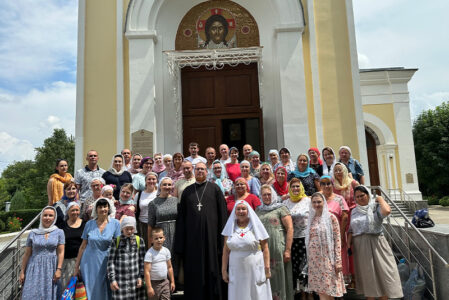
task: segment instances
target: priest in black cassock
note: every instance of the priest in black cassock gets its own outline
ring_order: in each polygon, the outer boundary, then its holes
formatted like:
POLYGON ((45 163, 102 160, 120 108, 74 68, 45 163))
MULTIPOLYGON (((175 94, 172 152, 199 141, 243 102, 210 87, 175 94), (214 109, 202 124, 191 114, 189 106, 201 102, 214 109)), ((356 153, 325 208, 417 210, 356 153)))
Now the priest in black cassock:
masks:
POLYGON ((220 235, 227 221, 227 214, 226 203, 223 194, 218 186, 214 183, 206 181, 207 173, 207 166, 203 163, 197 163, 195 169, 195 183, 185 188, 182 195, 178 210, 176 225, 174 252, 182 257, 184 269, 184 299, 189 300, 226 300, 227 289, 221 275, 221 264, 223 245, 223 237, 220 235))

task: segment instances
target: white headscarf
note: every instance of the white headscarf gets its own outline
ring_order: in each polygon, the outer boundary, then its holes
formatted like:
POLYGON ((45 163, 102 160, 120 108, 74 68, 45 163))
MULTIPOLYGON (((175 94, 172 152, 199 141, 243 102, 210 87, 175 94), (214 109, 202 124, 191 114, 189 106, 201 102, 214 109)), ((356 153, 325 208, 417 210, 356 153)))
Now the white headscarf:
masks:
POLYGON ((122 221, 120 225, 122 231, 125 227, 133 227, 134 229, 134 233, 137 232, 136 227, 136 219, 134 217, 130 216, 125 216, 122 221))
MULTIPOLYGON (((374 199, 371 194, 369 189, 365 186, 361 185, 356 188, 361 188, 365 190, 368 195, 369 199, 369 201, 367 205, 363 206, 356 204, 356 209, 361 213, 367 216, 370 233, 374 231, 374 217, 375 203, 374 199)), ((355 191, 354 193, 354 199, 355 197, 355 191)))
POLYGON ((310 231, 311 225, 315 217, 316 212, 314 208, 312 203, 314 197, 321 197, 323 204, 322 214, 320 218, 318 228, 325 228, 324 236, 321 234, 319 234, 319 238, 321 253, 323 253, 323 247, 327 247, 330 257, 331 263, 334 264, 335 262, 335 255, 334 250, 335 246, 334 244, 331 214, 328 209, 327 202, 324 195, 316 191, 311 197, 309 208, 309 213, 308 222, 305 234, 305 240, 307 252, 309 248, 310 235, 310 231))
POLYGON ((55 208, 51 206, 45 206, 41 212, 40 217, 40 221, 39 226, 37 229, 33 229, 32 232, 34 232, 36 234, 47 234, 59 228, 55 225, 57 218, 57 213, 55 208), (43 212, 48 209, 50 209, 54 211, 54 220, 52 224, 48 227, 46 229, 43 225, 43 221, 42 220, 43 216, 43 212))
POLYGON ((342 146, 340 147, 338 152, 340 153, 341 150, 344 149, 348 151, 350 155, 350 158, 352 156, 352 152, 349 146, 342 146))
POLYGON ((68 204, 65 216, 66 221, 69 217, 69 212, 71 208, 72 207, 76 205, 77 206, 80 208, 81 208, 80 203, 76 202, 77 201, 73 201, 68 204))
POLYGON ((111 202, 113 201, 109 199, 104 197, 100 197, 100 198, 96 200, 93 204, 92 212, 91 215, 92 219, 96 219, 98 218, 97 211, 97 207, 98 201, 102 199, 108 201, 109 205, 109 218, 114 218, 115 216, 115 210, 113 214, 111 209, 114 205, 115 204, 111 202))
POLYGON ((247 208, 248 212, 249 222, 248 227, 251 229, 255 236, 256 240, 260 241, 265 240, 269 238, 269 236, 264 226, 254 211, 251 207, 246 201, 242 200, 237 200, 234 207, 221 234, 224 236, 230 237, 234 233, 234 229, 237 227, 237 223, 235 211, 237 206, 240 204, 244 204, 247 208))
POLYGON ((124 158, 121 154, 117 154, 113 156, 111 166, 109 170, 108 171, 112 173, 114 175, 119 176, 123 174, 126 170, 126 167, 124 158), (121 157, 122 161, 122 165, 121 170, 117 171, 114 167, 114 161, 116 157, 121 157))
POLYGON ((321 153, 323 154, 323 165, 322 167, 323 171, 323 175, 328 175, 332 177, 333 173, 333 170, 335 165, 337 161, 336 157, 335 152, 331 147, 327 147, 325 148, 329 148, 333 154, 334 158, 334 159, 330 167, 330 171, 329 169, 326 161, 324 158, 324 150, 329 150, 327 149, 323 149, 321 153))

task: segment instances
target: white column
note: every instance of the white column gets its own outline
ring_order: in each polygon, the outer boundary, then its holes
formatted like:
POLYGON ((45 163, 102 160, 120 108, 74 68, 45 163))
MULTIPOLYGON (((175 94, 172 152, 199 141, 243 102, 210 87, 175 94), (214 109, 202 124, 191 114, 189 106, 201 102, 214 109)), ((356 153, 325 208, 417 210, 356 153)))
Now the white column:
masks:
POLYGON ((382 167, 382 171, 386 171, 387 172, 380 172, 381 184, 388 189, 397 189, 398 182, 396 166, 396 156, 395 151, 398 145, 394 144, 385 144, 377 147, 378 152, 378 156, 382 157, 382 161, 378 161, 379 167, 379 172, 382 167), (387 178, 383 178, 385 173, 386 173, 387 178), (384 161, 385 165, 386 170, 384 168, 384 161))
POLYGON ((124 136, 124 126, 125 128, 124 119, 124 114, 125 110, 124 103, 124 82, 123 49, 123 0, 116 0, 116 11, 116 93, 117 121, 116 148, 117 146, 116 152, 119 154, 125 145, 124 136))
POLYGON ((275 30, 276 34, 277 56, 279 66, 281 105, 282 118, 276 123, 283 128, 284 145, 279 145, 289 147, 291 152, 295 154, 306 151, 310 145, 308 126, 308 116, 305 81, 303 54, 302 35, 303 28, 299 24, 279 25, 275 30))
POLYGON ((75 170, 82 168, 84 159, 84 112, 84 65, 85 31, 85 20, 86 0, 79 0, 78 13, 78 38, 77 61, 77 75, 76 92, 76 113, 75 136, 75 170))
POLYGON ((143 129, 153 132, 153 149, 156 149, 155 142, 157 138, 155 115, 155 76, 157 76, 154 71, 154 55, 155 43, 157 39, 155 32, 148 32, 144 33, 138 32, 132 32, 125 35, 129 40, 129 62, 130 84, 130 128, 131 134, 136 131, 143 129))

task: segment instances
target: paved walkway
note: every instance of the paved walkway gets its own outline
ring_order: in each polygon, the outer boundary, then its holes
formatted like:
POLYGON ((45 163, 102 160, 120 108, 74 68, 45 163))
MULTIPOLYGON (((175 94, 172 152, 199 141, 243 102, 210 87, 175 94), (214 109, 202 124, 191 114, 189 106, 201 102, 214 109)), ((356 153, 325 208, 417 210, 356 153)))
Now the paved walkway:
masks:
POLYGON ((429 214, 430 218, 434 221, 435 224, 449 224, 449 207, 444 207, 440 205, 433 205, 429 206, 429 214))

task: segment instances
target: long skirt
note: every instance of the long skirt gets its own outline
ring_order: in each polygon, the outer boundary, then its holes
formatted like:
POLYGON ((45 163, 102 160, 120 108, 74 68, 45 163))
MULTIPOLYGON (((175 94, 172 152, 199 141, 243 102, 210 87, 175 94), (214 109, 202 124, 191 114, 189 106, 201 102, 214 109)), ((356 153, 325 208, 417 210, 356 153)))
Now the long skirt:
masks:
POLYGON ((293 238, 291 254, 293 282, 293 287, 296 292, 303 291, 307 291, 307 283, 308 281, 306 272, 302 273, 307 264, 307 254, 305 244, 305 238, 293 238))
POLYGON ((65 258, 63 262, 62 269, 61 282, 62 286, 61 293, 63 293, 63 292, 70 280, 74 273, 76 261, 76 256, 75 258, 67 259, 65 258))
POLYGON ((388 298, 402 298, 403 295, 400 278, 395 260, 390 246, 383 235, 377 235, 364 234, 353 237, 353 251, 355 272, 356 284, 356 290, 358 294, 362 294, 366 297, 375 297, 388 296, 388 298))
POLYGON ((229 260, 229 273, 228 296, 228 300, 239 300, 246 299, 251 300, 272 300, 272 296, 270 284, 270 280, 265 277, 265 271, 262 251, 241 251, 231 250, 229 260))

